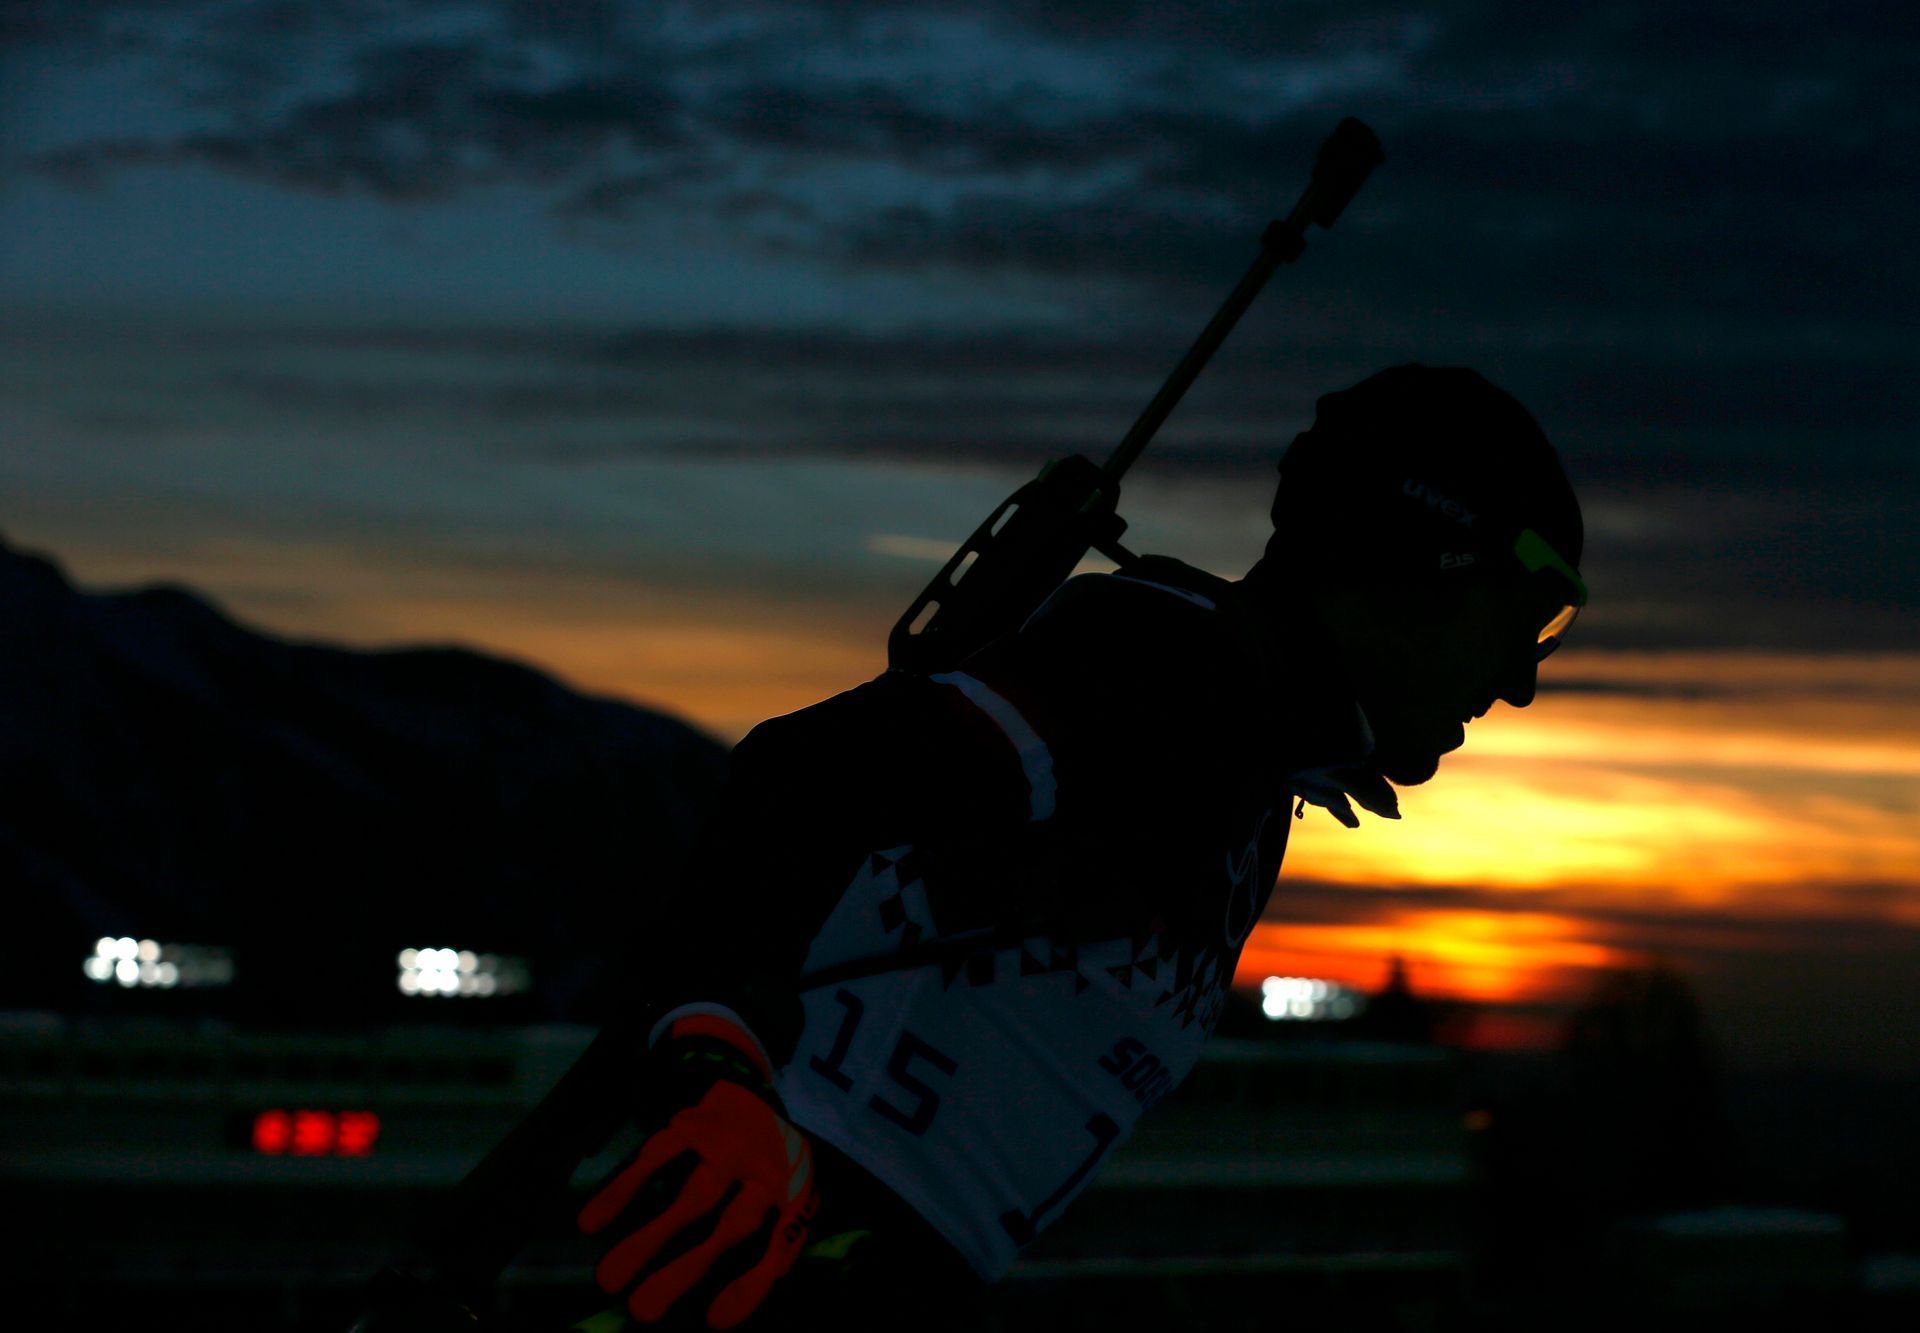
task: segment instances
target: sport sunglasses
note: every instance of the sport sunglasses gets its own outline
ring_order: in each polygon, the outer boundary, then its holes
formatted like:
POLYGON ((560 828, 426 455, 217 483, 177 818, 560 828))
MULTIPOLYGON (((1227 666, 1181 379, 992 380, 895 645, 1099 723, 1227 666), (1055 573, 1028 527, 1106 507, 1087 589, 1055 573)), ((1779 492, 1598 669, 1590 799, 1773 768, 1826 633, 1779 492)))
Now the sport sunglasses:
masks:
POLYGON ((1535 529, 1527 528, 1518 533, 1513 548, 1516 558, 1529 573, 1549 571, 1560 576, 1572 589, 1572 597, 1551 616, 1538 632, 1536 661, 1543 660, 1557 649, 1588 599, 1588 588, 1581 576, 1535 529))

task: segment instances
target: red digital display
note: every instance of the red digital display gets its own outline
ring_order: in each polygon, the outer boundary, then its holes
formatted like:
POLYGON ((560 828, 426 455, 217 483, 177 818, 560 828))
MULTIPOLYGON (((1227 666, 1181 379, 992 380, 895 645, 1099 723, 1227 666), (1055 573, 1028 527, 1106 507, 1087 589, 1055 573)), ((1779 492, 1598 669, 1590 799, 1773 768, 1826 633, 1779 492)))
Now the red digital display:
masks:
POLYGON ((256 1151, 268 1154, 282 1154, 286 1152, 291 1138, 291 1117, 284 1110, 268 1110, 256 1116, 253 1127, 252 1142, 256 1151))
POLYGON ((380 1130, 378 1114, 367 1111, 293 1110, 273 1109, 259 1113, 252 1123, 251 1144, 257 1152, 270 1155, 360 1157, 372 1154, 380 1130))
POLYGON ((379 1133, 380 1124, 377 1115, 363 1111, 341 1112, 337 1118, 334 1151, 339 1156, 365 1156, 371 1153, 379 1133))

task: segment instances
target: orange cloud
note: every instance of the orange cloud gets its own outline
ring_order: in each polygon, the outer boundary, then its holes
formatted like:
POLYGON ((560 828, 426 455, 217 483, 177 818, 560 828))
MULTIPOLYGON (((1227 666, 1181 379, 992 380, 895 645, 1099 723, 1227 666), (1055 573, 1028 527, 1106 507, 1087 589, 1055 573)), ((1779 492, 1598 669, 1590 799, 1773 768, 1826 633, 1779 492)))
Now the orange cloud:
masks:
POLYGON ((1624 965, 1654 947, 1713 956, 1810 948, 1793 923, 1822 923, 1826 945, 1840 949, 1833 923, 1920 926, 1920 662, 1914 659, 1570 654, 1552 664, 1569 676, 1622 687, 1621 692, 1547 694, 1525 713, 1503 708, 1470 727, 1467 747, 1445 760, 1435 782, 1401 792, 1402 822, 1370 821, 1350 832, 1313 813, 1298 826, 1271 912, 1249 945, 1239 980, 1250 985, 1268 973, 1295 973, 1377 987, 1391 955, 1410 959, 1416 987, 1444 997, 1500 1004, 1562 1004, 1589 989, 1594 969, 1624 965), (1355 922, 1286 922, 1288 876, 1353 886, 1355 922), (1513 904, 1515 911, 1365 907, 1366 887, 1483 892, 1513 904), (1528 910, 1529 899, 1552 900, 1554 911, 1528 910))
MULTIPOLYGON (((1446 759, 1435 782, 1402 792, 1403 822, 1372 822, 1354 834, 1312 817, 1298 828, 1288 870, 1314 878, 1359 884, 1444 884, 1522 890, 1574 885, 1611 891, 1618 902, 1700 908, 1790 897, 1806 903, 1809 887, 1867 882, 1916 886, 1911 899, 1882 907, 1901 919, 1920 920, 1920 663, 1907 659, 1761 662, 1734 656, 1722 687, 1762 693, 1695 698, 1547 695, 1525 713, 1503 708, 1469 728, 1467 747, 1446 759)), ((1621 684, 1709 683, 1713 660, 1691 656, 1669 674, 1652 658, 1636 664, 1647 675, 1621 684)))
POLYGON ((493 565, 330 543, 212 538, 184 545, 157 570, 151 558, 122 559, 110 548, 75 551, 69 567, 85 587, 143 584, 162 577, 206 591, 233 615, 268 632, 368 648, 453 643, 536 665, 574 688, 673 713, 730 743, 766 717, 798 709, 867 680, 884 669, 886 623, 840 603, 769 601, 756 595, 660 585, 633 578, 519 564, 493 565))
MULTIPOLYGON (((1350 833, 1316 812, 1295 828, 1286 875, 1360 886, 1457 886, 1513 895, 1554 891, 1562 900, 1645 913, 1723 910, 1776 918, 1812 916, 1920 923, 1920 656, 1849 657, 1744 653, 1628 654, 1572 650, 1547 664, 1548 679, 1581 680, 1595 691, 1548 693, 1524 713, 1503 707, 1471 726, 1466 747, 1446 760, 1436 781, 1402 792, 1403 822, 1373 821, 1350 833)), ((117 555, 111 541, 71 552, 77 577, 96 586, 171 577, 207 589, 242 617, 275 632, 369 646, 454 641, 536 663, 578 688, 672 711, 730 742, 763 718, 807 705, 877 674, 893 608, 859 601, 776 601, 750 590, 645 581, 633 576, 311 541, 197 537, 157 557, 117 555)), ((872 536, 879 558, 933 559, 939 542, 872 536)), ((1367 967, 1376 969, 1392 941, 1372 935, 1367 967)), ((1473 937, 1453 931, 1456 974, 1467 977, 1460 941, 1473 937)), ((1274 911, 1285 913, 1284 880, 1274 911)))

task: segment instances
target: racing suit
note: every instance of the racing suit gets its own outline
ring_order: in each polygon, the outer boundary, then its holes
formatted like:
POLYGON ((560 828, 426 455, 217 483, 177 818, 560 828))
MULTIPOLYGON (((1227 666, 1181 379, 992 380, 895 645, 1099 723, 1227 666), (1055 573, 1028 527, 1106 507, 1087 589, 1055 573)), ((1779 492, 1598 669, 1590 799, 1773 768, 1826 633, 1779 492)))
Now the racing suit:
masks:
POLYGON ((990 1283, 1087 1185, 1141 1117, 1190 1072, 1217 1019, 1241 949, 1268 900, 1285 848, 1294 796, 1325 800, 1332 774, 1363 762, 1371 743, 1364 717, 1318 653, 1293 651, 1250 590, 1163 557, 1142 557, 1119 573, 1071 578, 1017 632, 977 652, 954 671, 922 676, 898 670, 753 730, 737 747, 720 813, 694 863, 658 991, 663 1003, 714 1002, 737 1012, 767 1046, 788 1117, 822 1148, 822 1189, 837 1225, 888 1234, 891 1272, 969 1273, 990 1283))

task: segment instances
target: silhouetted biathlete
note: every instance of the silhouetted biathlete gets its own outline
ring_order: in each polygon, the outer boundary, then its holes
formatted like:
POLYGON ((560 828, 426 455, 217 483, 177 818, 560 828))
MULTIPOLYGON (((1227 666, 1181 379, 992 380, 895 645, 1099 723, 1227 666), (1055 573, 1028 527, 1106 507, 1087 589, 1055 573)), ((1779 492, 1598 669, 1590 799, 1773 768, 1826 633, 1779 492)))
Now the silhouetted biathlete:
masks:
POLYGON ((939 1327, 1072 1202, 1145 1112, 1189 1073, 1217 1019, 1240 952, 1272 891, 1293 816, 1311 803, 1356 827, 1354 806, 1397 819, 1394 784, 1422 783, 1494 702, 1531 703, 1538 669, 1584 603, 1581 512, 1555 452, 1527 409, 1472 370, 1402 365, 1319 400, 1314 423, 1285 450, 1265 555, 1237 582, 1158 556, 1069 580, 1020 628, 942 674, 896 671, 755 729, 737 746, 720 810, 688 872, 690 890, 673 926, 648 942, 646 987, 665 1013, 651 1036, 659 1101, 646 1147, 586 1208, 581 1225, 606 1244, 598 1277, 638 1320, 777 1327, 830 1300, 836 1326, 939 1327), (880 956, 895 960, 887 971, 844 967, 880 956))

